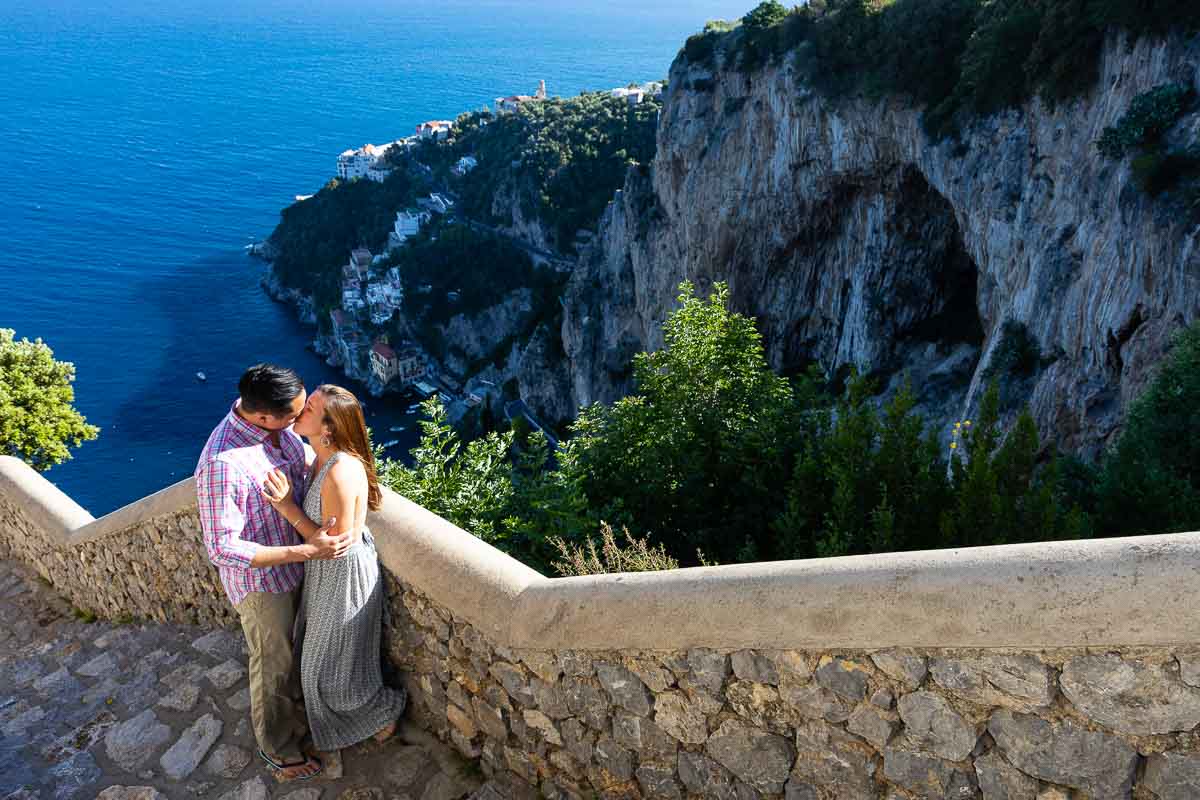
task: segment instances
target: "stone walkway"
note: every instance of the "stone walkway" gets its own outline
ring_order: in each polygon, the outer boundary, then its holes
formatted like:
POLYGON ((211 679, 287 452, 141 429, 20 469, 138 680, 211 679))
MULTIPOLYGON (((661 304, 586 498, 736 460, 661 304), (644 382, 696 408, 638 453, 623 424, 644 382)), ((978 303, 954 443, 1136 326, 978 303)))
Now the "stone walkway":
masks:
POLYGON ((243 641, 239 630, 208 632, 187 626, 123 624, 78 620, 70 607, 23 566, 0 561, 0 798, 55 800, 91 799, 218 798, 222 800, 389 800, 455 800, 479 791, 480 777, 458 754, 415 725, 403 725, 397 742, 362 745, 325 757, 326 774, 312 781, 277 784, 257 756, 249 719, 249 697, 243 641))

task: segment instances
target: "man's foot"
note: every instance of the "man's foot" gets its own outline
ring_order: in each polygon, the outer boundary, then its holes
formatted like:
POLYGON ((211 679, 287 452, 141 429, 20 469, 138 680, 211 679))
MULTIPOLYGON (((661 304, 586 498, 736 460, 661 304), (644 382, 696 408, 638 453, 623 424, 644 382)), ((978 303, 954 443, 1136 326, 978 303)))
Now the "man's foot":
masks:
POLYGON ((263 751, 259 749, 259 755, 269 766, 277 782, 283 783, 295 780, 308 780, 320 774, 323 768, 321 761, 314 756, 308 756, 305 760, 287 763, 276 761, 267 756, 263 751))
POLYGON ((398 727, 398 720, 393 722, 372 736, 375 742, 384 743, 394 736, 398 727))

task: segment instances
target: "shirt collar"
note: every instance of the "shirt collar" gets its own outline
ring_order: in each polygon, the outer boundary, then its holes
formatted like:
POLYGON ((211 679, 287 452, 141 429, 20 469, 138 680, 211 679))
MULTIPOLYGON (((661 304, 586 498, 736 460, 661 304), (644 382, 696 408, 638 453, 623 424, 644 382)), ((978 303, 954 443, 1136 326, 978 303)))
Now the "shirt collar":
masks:
POLYGON ((240 403, 240 398, 232 404, 227 418, 230 426, 235 430, 247 437, 256 444, 260 444, 268 439, 270 432, 246 421, 239 415, 238 410, 240 403))

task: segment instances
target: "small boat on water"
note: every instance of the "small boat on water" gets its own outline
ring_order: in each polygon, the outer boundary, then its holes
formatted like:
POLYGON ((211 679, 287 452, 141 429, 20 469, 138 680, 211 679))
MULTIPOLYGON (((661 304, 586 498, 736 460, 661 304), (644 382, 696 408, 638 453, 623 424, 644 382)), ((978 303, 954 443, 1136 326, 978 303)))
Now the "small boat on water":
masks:
POLYGON ((393 447, 399 444, 398 440, 393 439, 385 442, 381 445, 384 449, 388 448, 393 447))
POLYGON ((393 432, 400 432, 404 430, 405 430, 405 426, 393 426, 388 429, 393 432))
POLYGON ((198 371, 196 374, 196 378, 200 381, 203 382, 207 380, 206 374, 202 371, 198 371))

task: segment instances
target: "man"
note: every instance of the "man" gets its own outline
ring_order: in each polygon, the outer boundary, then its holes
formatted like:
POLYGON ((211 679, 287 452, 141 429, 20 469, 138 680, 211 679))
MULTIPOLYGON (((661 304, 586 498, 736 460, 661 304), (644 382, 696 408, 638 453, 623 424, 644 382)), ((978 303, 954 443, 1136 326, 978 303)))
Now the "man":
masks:
POLYGON ((350 546, 350 536, 327 535, 337 520, 331 519, 307 541, 303 541, 291 524, 273 509, 261 492, 266 476, 275 468, 285 472, 299 499, 303 493, 306 462, 304 445, 290 427, 307 402, 304 385, 293 370, 261 363, 248 369, 239 381, 239 398, 209 437, 195 472, 199 513, 207 552, 241 621, 248 647, 252 722, 261 757, 276 770, 280 780, 312 778, 322 770, 319 759, 302 754, 299 743, 307 731, 293 656, 292 630, 304 573, 303 562, 313 558, 337 558, 350 546))

